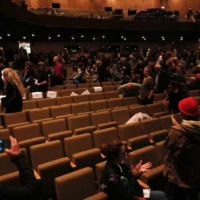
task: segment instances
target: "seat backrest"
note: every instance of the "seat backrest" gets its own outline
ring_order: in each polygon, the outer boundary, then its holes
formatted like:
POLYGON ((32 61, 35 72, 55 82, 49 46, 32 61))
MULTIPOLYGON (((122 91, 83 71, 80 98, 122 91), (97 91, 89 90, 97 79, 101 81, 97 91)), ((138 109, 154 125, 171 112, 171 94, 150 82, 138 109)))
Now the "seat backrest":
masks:
POLYGON ((99 163, 95 165, 95 168, 97 181, 99 188, 100 190, 101 188, 100 186, 102 178, 104 169, 106 165, 106 162, 108 161, 104 161, 104 162, 99 163))
POLYGON ((94 101, 90 103, 91 109, 93 111, 101 110, 106 109, 108 108, 107 101, 105 100, 97 100, 99 101, 94 101))
POLYGON ((41 109, 33 110, 29 111, 28 114, 30 122, 34 122, 32 121, 36 120, 50 118, 51 118, 50 113, 50 112, 49 108, 43 108, 45 109, 41 109))
POLYGON ((13 128, 13 136, 19 141, 27 140, 33 138, 40 137, 42 136, 41 131, 39 124, 33 123, 35 124, 32 124, 16 127, 13 128))
POLYGON ((160 93, 162 94, 154 94, 154 101, 163 101, 164 99, 164 94, 160 93))
POLYGON ((129 109, 132 116, 140 112, 145 113, 147 113, 147 111, 146 107, 142 105, 143 106, 130 106, 129 109))
POLYGON ((103 87, 108 86, 112 86, 113 85, 112 82, 102 82, 102 85, 103 87))
POLYGON ((144 162, 142 163, 151 162, 152 164, 152 166, 153 168, 159 166, 159 164, 160 164, 158 159, 155 159, 157 155, 156 152, 156 148, 153 146, 146 146, 148 147, 141 148, 137 150, 130 152, 128 155, 129 164, 134 166, 140 162, 141 159, 144 162))
POLYGON ((105 92, 116 91, 116 86, 110 85, 112 86, 103 86, 103 91, 105 92))
POLYGON ((138 136, 133 138, 128 139, 127 141, 128 147, 129 145, 132 149, 131 150, 133 151, 144 147, 150 145, 149 138, 149 136, 147 135, 140 135, 142 136, 138 136))
POLYGON ((200 96, 199 90, 190 90, 189 93, 189 95, 194 97, 199 96, 200 96))
POLYGON ((38 165, 61 158, 65 155, 64 154, 61 141, 57 141, 59 140, 55 141, 54 141, 42 144, 35 145, 30 147, 30 151, 32 163, 33 168, 36 169, 38 165))
POLYGON ((61 106, 55 106, 50 108, 50 112, 52 117, 55 118, 58 116, 66 115, 71 114, 71 106, 69 105, 63 105, 61 106))
POLYGON ((108 103, 108 107, 111 108, 120 107, 124 106, 123 101, 123 99, 119 98, 114 98, 116 99, 111 99, 107 100, 108 103))
POLYGON ((86 102, 88 102, 90 98, 90 95, 77 95, 79 96, 74 96, 73 98, 75 103, 86 102))
POLYGON ((110 122, 112 121, 110 113, 110 111, 103 111, 105 112, 92 113, 91 116, 91 121, 92 125, 98 126, 96 125, 100 124, 110 122))
POLYGON ((131 123, 118 126, 119 133, 120 139, 120 140, 125 141, 126 141, 131 138, 133 138, 139 136, 143 134, 142 131, 141 127, 139 122, 133 122, 135 123, 131 123))
POLYGON ((71 104, 73 103, 73 97, 71 96, 66 96, 64 97, 58 97, 56 98, 57 104, 58 105, 71 104))
POLYGON ((80 113, 89 112, 90 110, 89 102, 82 102, 84 103, 79 103, 75 104, 75 103, 71 105, 72 113, 72 114, 76 114, 80 113))
POLYGON ((8 140, 10 135, 10 129, 4 129, 0 130, 0 140, 8 140))
POLYGON ((49 134, 57 133, 59 132, 66 131, 67 129, 66 120, 64 119, 55 119, 57 120, 45 121, 47 122, 42 122, 42 130, 43 134, 47 140, 49 134))
POLYGON ((93 143, 92 138, 90 133, 85 133, 85 134, 74 136, 76 137, 72 137, 66 138, 64 139, 64 143, 65 155, 70 158, 71 158, 73 154, 87 150, 92 149, 93 147, 93 143))
POLYGON ((29 93, 29 100, 31 100, 35 99, 36 100, 44 98, 44 93, 42 92, 32 92, 34 93, 29 93))
POLYGON ((51 89, 52 91, 59 90, 57 91, 62 90, 64 89, 64 86, 62 85, 58 85, 51 87, 51 89))
POLYGON ((65 88, 67 90, 72 89, 76 89, 77 87, 77 85, 75 84, 68 84, 70 85, 66 85, 65 88))
POLYGON ((37 101, 35 100, 30 100, 28 101, 23 101, 23 110, 28 110, 38 108, 37 101))
POLYGON ((124 124, 129 120, 130 116, 129 109, 127 108, 119 108, 121 109, 112 110, 111 112, 112 120, 117 122, 119 126, 120 125, 124 124))
POLYGON ((162 107, 161 103, 153 103, 155 104, 150 104, 146 105, 147 111, 150 116, 153 116, 154 113, 162 112, 162 107))
POLYGON ((167 154, 167 149, 164 145, 164 142, 166 141, 162 141, 155 144, 155 145, 158 161, 159 159, 160 164, 163 164, 166 156, 167 154))
POLYGON ((93 101, 102 100, 106 97, 104 97, 104 93, 102 92, 98 92, 100 93, 91 93, 90 96, 90 101, 93 101))
POLYGON ((118 92, 114 91, 110 91, 112 92, 104 92, 105 99, 118 98, 119 98, 119 96, 118 92))
POLYGON ((100 130, 94 131, 93 134, 94 147, 99 148, 100 148, 102 144, 108 144, 115 140, 117 140, 119 138, 117 128, 115 127, 110 127, 112 128, 108 128, 100 130))
POLYGON ((41 108, 49 107, 57 105, 56 104, 56 99, 52 98, 47 98, 49 99, 42 99, 38 100, 38 107, 41 108))
POLYGON ((125 106, 128 106, 138 104, 138 101, 136 97, 125 97, 127 98, 123 98, 123 102, 125 106))
POLYGON ((171 115, 167 115, 165 116, 159 117, 162 129, 170 129, 171 126, 173 126, 172 119, 171 120, 171 115))
POLYGON ((81 169, 76 171, 59 177, 55 179, 56 192, 57 196, 57 200, 68 200, 66 199, 73 200, 80 200, 86 198, 95 194, 96 192, 95 180, 94 173, 92 169, 93 168, 86 167, 88 168, 81 169), (77 193, 77 189, 78 187, 78 191, 77 193))
POLYGON ((91 126, 90 118, 89 115, 82 115, 78 116, 70 117, 69 116, 68 121, 69 130, 74 131, 74 129, 76 129, 84 127, 91 126))
POLYGON ((140 122, 141 127, 143 132, 143 134, 147 134, 157 131, 159 131, 161 128, 160 120, 159 119, 155 119, 155 118, 153 119, 145 120, 140 122))
POLYGON ((67 90, 62 90, 61 89, 60 94, 61 98, 63 96, 70 96, 73 91, 74 93, 75 89, 65 89, 67 90))
POLYGON ((16 113, 12 113, 3 115, 3 120, 5 127, 8 127, 10 125, 20 123, 27 122, 27 117, 26 112, 18 112, 16 113))
POLYGON ((89 88, 77 88, 75 91, 76 94, 81 95, 84 91, 88 89, 89 88))
POLYGON ((85 84, 78 84, 78 88, 89 88, 89 84, 87 83, 85 84))

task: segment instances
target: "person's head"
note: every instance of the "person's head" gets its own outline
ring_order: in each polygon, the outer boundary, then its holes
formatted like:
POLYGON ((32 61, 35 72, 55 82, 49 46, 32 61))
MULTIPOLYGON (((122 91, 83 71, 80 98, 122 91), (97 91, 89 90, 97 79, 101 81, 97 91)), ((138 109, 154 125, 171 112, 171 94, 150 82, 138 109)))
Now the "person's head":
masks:
POLYGON ((56 63, 57 63, 59 59, 58 56, 56 56, 53 58, 53 62, 56 63))
POLYGON ((133 86, 133 84, 131 83, 127 83, 126 87, 127 89, 131 89, 133 86))
POLYGON ((147 77, 151 74, 149 73, 151 73, 149 68, 147 67, 145 67, 144 70, 144 76, 147 77))
POLYGON ((95 64, 96 64, 97 67, 101 67, 102 65, 102 61, 101 60, 97 60, 95 64))
POLYGON ((189 80, 190 83, 195 83, 196 82, 196 78, 194 77, 190 77, 189 80))
POLYGON ((180 101, 178 105, 180 112, 183 118, 183 119, 187 120, 191 120, 198 121, 200 116, 200 111, 198 107, 198 103, 196 99, 197 98, 191 97, 187 97, 189 98, 186 98, 180 101))
POLYGON ((121 63, 124 64, 126 63, 127 59, 124 57, 121 58, 121 63))
POLYGON ((117 141, 113 141, 112 143, 103 145, 102 149, 104 154, 106 155, 108 161, 111 161, 118 162, 118 163, 126 161, 127 157, 127 149, 125 145, 121 142, 117 141))
POLYGON ((34 67, 32 62, 28 61, 25 63, 25 69, 28 71, 33 69, 33 67, 34 67))
POLYGON ((25 93, 23 85, 16 71, 10 68, 4 68, 6 69, 2 70, 2 79, 6 84, 9 83, 14 83, 17 87, 23 98, 25 93))
POLYGON ((38 69, 39 71, 43 71, 45 67, 45 66, 44 62, 39 62, 38 65, 38 69))

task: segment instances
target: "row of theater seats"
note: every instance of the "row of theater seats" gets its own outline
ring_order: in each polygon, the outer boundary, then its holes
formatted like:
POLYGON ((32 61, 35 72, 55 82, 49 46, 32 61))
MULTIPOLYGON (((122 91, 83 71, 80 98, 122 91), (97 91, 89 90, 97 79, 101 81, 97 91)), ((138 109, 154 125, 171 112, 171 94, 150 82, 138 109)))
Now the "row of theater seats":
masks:
MULTIPOLYGON (((101 154, 100 147, 103 143, 107 143, 117 138, 127 143, 129 147, 129 160, 130 164, 137 163, 141 158, 144 162, 149 161, 153 163, 153 168, 150 172, 144 173, 140 180, 142 180, 154 187, 153 185, 155 178, 160 178, 160 174, 162 170, 162 165, 165 153, 162 140, 164 140, 168 134, 169 128, 172 124, 170 116, 165 116, 158 119, 153 119, 140 122, 122 125, 117 128, 115 127, 106 128, 101 130, 95 130, 89 133, 86 130, 83 134, 72 136, 72 131, 66 131, 66 123, 64 119, 44 122, 41 125, 41 129, 38 123, 24 126, 15 127, 12 134, 18 139, 21 146, 27 149, 25 151, 29 157, 29 160, 33 167, 42 178, 43 189, 46 198, 50 198, 57 194, 58 200, 70 199, 77 200, 85 198, 96 193, 96 188, 92 193, 88 193, 81 190, 79 194, 76 194, 77 190, 75 185, 79 186, 89 181, 89 185, 95 185, 95 178, 99 184, 105 163, 103 162, 106 158, 101 154), (45 137, 41 135, 41 130, 42 129, 44 135, 54 132, 63 136, 62 137, 50 138, 55 141, 45 142, 45 137), (96 170, 96 177, 91 168, 90 171, 93 176, 85 182, 83 181, 85 176, 85 167, 90 167, 96 170), (72 184, 74 188, 70 187, 66 189, 67 184, 72 184), (30 142, 29 136, 33 137, 34 142, 30 142), (28 147, 24 144, 28 142, 28 147), (26 140, 19 141, 22 138, 26 140), (79 170, 75 172, 71 171, 79 170)), ((4 152, 0 156, 0 162, 2 163, 0 167, 0 182, 4 184, 17 184, 19 180, 17 171, 14 165, 10 162, 9 157, 4 152)), ((104 193, 97 194, 106 198, 104 193)), ((91 199, 97 200, 96 196, 91 199)), ((97 191, 99 191, 101 187, 98 187, 97 191)), ((84 115, 80 117, 87 117, 84 115)), ((8 131, 7 129, 2 131, 8 131)))

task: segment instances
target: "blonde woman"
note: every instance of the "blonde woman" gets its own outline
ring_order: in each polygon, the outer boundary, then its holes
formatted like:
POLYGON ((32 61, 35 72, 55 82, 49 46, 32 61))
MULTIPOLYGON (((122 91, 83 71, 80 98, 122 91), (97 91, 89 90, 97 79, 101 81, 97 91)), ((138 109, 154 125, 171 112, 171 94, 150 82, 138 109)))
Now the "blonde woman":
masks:
POLYGON ((23 104, 22 102, 22 98, 25 94, 24 88, 20 79, 17 73, 13 69, 9 68, 4 68, 6 69, 2 70, 2 80, 4 81, 5 85, 5 89, 6 97, 5 97, 1 99, 2 103, 2 107, 6 109, 5 112, 6 113, 11 113, 18 112, 22 111, 23 104))

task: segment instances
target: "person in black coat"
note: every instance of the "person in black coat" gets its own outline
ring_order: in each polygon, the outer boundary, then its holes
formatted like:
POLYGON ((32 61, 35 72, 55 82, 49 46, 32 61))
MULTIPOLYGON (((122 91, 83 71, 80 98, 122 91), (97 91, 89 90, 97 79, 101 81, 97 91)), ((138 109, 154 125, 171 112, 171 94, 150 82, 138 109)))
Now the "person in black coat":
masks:
POLYGON ((14 70, 10 68, 7 68, 2 71, 2 80, 4 81, 5 85, 5 89, 6 97, 5 97, 1 99, 2 103, 2 107, 6 109, 5 112, 6 113, 11 113, 23 111, 22 110, 23 105, 22 100, 22 96, 23 98, 25 94, 23 86, 21 81, 18 75, 14 70))
POLYGON ((36 178, 35 178, 33 170, 28 163, 26 157, 23 152, 20 148, 18 143, 16 139, 11 136, 10 137, 11 145, 11 149, 5 149, 6 153, 11 156, 11 162, 13 162, 16 166, 19 172, 21 186, 4 186, 4 185, 0 183, 0 199, 3 200, 15 200, 13 199, 20 200, 42 200, 40 180, 39 182, 36 178))
MULTIPOLYGON (((106 155, 107 161, 106 165, 104 169, 102 178, 101 183, 101 187, 108 196, 108 200, 126 200, 143 199, 143 191, 141 186, 139 185, 138 180, 141 174, 151 168, 152 164, 150 162, 143 164, 141 160, 137 165, 129 167, 126 161, 127 157, 127 151, 126 147, 123 143, 119 142, 114 142, 111 144, 101 146, 103 147, 102 152, 106 155)), ((150 196, 150 200, 167 200, 166 196, 164 192, 156 191, 151 191, 150 196)))

